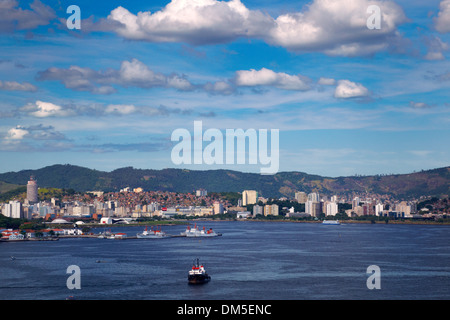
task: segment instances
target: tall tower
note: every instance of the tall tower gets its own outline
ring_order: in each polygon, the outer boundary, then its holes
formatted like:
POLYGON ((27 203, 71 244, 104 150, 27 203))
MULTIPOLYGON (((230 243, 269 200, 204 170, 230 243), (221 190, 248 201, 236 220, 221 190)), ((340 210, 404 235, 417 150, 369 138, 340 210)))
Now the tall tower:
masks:
POLYGON ((29 182, 28 180, 27 189, 27 199, 29 203, 37 203, 38 201, 38 186, 36 181, 33 176, 31 176, 29 182))

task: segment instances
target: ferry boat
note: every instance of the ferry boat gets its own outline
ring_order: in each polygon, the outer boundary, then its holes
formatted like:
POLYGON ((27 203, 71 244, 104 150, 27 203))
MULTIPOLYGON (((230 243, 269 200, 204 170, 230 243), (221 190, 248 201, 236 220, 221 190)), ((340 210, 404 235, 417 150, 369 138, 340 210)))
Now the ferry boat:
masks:
POLYGON ((192 229, 189 225, 187 228, 181 235, 188 237, 212 237, 219 236, 223 235, 220 233, 216 233, 211 227, 208 231, 204 226, 201 230, 197 227, 196 223, 192 229))
POLYGON ((191 270, 189 271, 188 276, 188 283, 191 284, 201 284, 209 282, 211 278, 207 273, 203 265, 200 265, 199 260, 200 259, 196 259, 196 262, 195 259, 191 270))
POLYGON ((340 224, 339 220, 325 220, 321 223, 323 224, 328 225, 340 225, 340 224))
POLYGON ((153 230, 153 226, 149 231, 147 227, 146 227, 144 231, 141 233, 137 233, 137 238, 143 239, 150 238, 163 238, 168 236, 165 232, 161 230, 161 228, 153 230))

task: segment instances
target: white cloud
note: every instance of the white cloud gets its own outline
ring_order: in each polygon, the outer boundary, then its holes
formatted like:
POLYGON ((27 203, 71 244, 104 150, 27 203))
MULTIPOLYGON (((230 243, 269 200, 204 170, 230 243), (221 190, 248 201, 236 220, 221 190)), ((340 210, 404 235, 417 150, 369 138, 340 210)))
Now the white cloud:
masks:
POLYGON ((6 139, 11 140, 22 140, 25 136, 29 134, 29 131, 25 130, 23 127, 17 126, 16 128, 12 128, 7 132, 6 139))
POLYGON ((436 30, 440 32, 441 33, 445 33, 450 32, 450 0, 444 0, 440 2, 440 10, 437 17, 434 20, 436 30))
POLYGON ((48 25, 52 19, 56 18, 54 10, 48 6, 44 5, 41 1, 35 0, 29 5, 31 10, 24 10, 18 7, 19 3, 15 0, 2 0, 0 3, 0 32, 13 32, 16 30, 31 30, 43 25, 48 25))
POLYGON ((67 110, 60 106, 52 103, 40 101, 39 100, 34 103, 29 103, 20 110, 27 112, 29 115, 40 118, 50 117, 54 116, 61 117, 73 115, 73 111, 67 110))
POLYGON ((396 27, 407 20, 400 6, 390 1, 347 0, 343 1, 327 0, 316 0, 308 6, 306 11, 297 13, 290 13, 279 16, 276 20, 276 27, 272 29, 269 35, 269 43, 282 46, 295 51, 322 51, 331 55, 338 55, 349 56, 370 54, 386 48, 389 44, 389 37, 396 37, 396 27), (366 9, 371 5, 376 5, 380 8, 381 16, 381 28, 372 30, 367 28, 367 20, 369 16, 366 9))
POLYGON ((236 77, 235 81, 237 86, 273 86, 281 89, 290 90, 308 90, 310 87, 308 78, 300 75, 291 75, 284 73, 277 73, 269 69, 263 68, 259 70, 252 69, 250 70, 242 70, 236 71, 236 77))
POLYGON ((0 90, 11 91, 26 91, 33 92, 37 90, 37 87, 31 84, 26 82, 22 83, 19 83, 15 81, 1 81, 0 79, 0 90))
POLYGON ((98 94, 108 94, 115 93, 116 89, 111 85, 119 85, 125 87, 134 87, 147 88, 160 87, 173 88, 177 90, 184 91, 193 90, 194 86, 184 76, 176 74, 166 75, 152 71, 147 65, 136 59, 129 61, 122 61, 119 70, 110 69, 97 71, 90 68, 85 68, 77 66, 71 66, 67 69, 52 67, 38 73, 37 79, 42 81, 47 80, 56 80, 61 82, 68 88, 80 91, 87 91, 98 94))
POLYGON ((274 19, 258 10, 250 10, 238 0, 225 1, 209 0, 173 0, 158 12, 140 12, 135 15, 121 6, 111 11, 108 20, 117 26, 112 29, 119 35, 127 39, 157 42, 185 42, 197 45, 228 42, 241 38, 254 38, 261 39, 272 45, 281 46, 293 51, 302 52, 312 52, 319 51, 331 55, 351 56, 372 54, 388 47, 394 40, 399 38, 396 28, 407 20, 400 6, 391 1, 347 0, 315 0, 301 12, 286 13, 274 19), (370 4, 380 6, 381 18, 381 29, 371 30, 367 28, 367 20, 370 15, 366 12, 370 4))
POLYGON ((347 98, 364 97, 369 95, 369 90, 361 84, 357 83, 347 80, 339 80, 334 95, 337 98, 342 98, 346 99, 347 98))
POLYGON ((154 13, 148 12, 139 12, 136 16, 121 6, 115 9, 108 15, 108 20, 121 23, 121 27, 115 30, 118 34, 128 39, 158 42, 186 42, 194 44, 218 43, 227 42, 243 36, 249 36, 262 35, 273 21, 270 17, 258 11, 249 10, 238 0, 225 1, 207 0, 173 0, 160 11, 154 13))
POLYGON ((123 115, 130 114, 136 112, 137 108, 133 105, 108 105, 105 110, 105 113, 110 114, 119 114, 123 115))

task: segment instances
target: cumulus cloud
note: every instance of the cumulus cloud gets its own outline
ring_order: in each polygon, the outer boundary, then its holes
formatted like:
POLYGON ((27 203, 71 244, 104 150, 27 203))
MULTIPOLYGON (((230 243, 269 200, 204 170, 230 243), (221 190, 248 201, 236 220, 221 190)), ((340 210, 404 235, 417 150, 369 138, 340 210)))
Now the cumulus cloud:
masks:
POLYGON ((117 27, 111 29, 126 39, 156 42, 184 42, 196 45, 228 42, 241 38, 254 38, 261 39, 272 45, 281 46, 296 52, 314 52, 319 51, 331 55, 351 56, 372 54, 386 48, 399 37, 397 27, 408 20, 400 7, 391 1, 345 0, 315 0, 301 12, 287 13, 274 18, 257 10, 250 10, 238 0, 223 1, 213 0, 197 0, 193 1, 173 0, 158 12, 141 12, 134 14, 122 7, 115 8, 107 18, 110 22, 114 22, 117 27), (371 30, 366 27, 369 16, 366 9, 371 5, 376 5, 380 8, 381 29, 371 30))
POLYGON ((40 118, 51 117, 59 117, 70 116, 74 114, 71 110, 67 110, 60 106, 52 103, 40 101, 39 100, 34 103, 30 103, 20 109, 32 116, 40 118))
POLYGON ((34 0, 29 6, 31 10, 24 10, 19 7, 18 1, 14 0, 2 0, 0 3, 0 32, 13 32, 17 30, 32 30, 39 26, 48 25, 56 16, 54 10, 40 1, 38 0, 34 0))
POLYGON ((15 127, 17 128, 13 128, 9 129, 6 135, 5 139, 10 140, 21 140, 30 133, 29 132, 29 131, 19 126, 15 127))
POLYGON ((272 29, 267 39, 269 43, 282 46, 295 51, 305 52, 320 51, 330 55, 350 56, 371 54, 386 48, 391 44, 393 38, 398 38, 397 26, 407 21, 401 7, 390 1, 348 0, 344 1, 326 0, 314 0, 304 12, 290 13, 279 16, 276 20, 276 27, 272 29), (371 5, 376 5, 380 8, 381 16, 381 28, 372 30, 367 28, 367 20, 369 16, 366 9, 371 5))
POLYGON ((357 83, 347 80, 339 80, 335 90, 334 96, 337 98, 348 99, 346 98, 351 98, 364 97, 369 96, 369 90, 361 84, 357 83))
POLYGON ((25 139, 38 140, 62 140, 66 139, 64 135, 60 132, 56 131, 53 126, 46 126, 39 124, 40 125, 27 126, 29 127, 19 125, 15 127, 8 130, 4 138, 7 141, 15 141, 17 142, 25 139))
MULTIPOLYGON (((240 88, 252 88, 256 91, 260 87, 294 91, 307 91, 312 89, 313 82, 309 77, 299 74, 290 74, 282 72, 277 72, 267 68, 244 70, 239 70, 235 72, 233 77, 226 79, 220 79, 214 82, 198 83, 192 83, 187 76, 176 73, 164 74, 153 71, 144 63, 136 59, 128 61, 122 61, 119 69, 95 70, 78 66, 71 66, 67 69, 52 67, 38 73, 36 79, 42 81, 59 81, 67 88, 79 91, 87 91, 98 94, 108 94, 117 92, 114 86, 129 87, 137 87, 146 89, 159 88, 169 88, 181 91, 202 91, 215 95, 229 95, 237 93, 240 88)), ((36 103, 30 105, 25 111, 35 108, 33 116, 40 116, 63 115, 62 112, 67 112, 71 110, 77 114, 86 111, 92 114, 93 110, 101 114, 122 114, 142 112, 143 108, 134 108, 130 106, 120 105, 116 106, 112 105, 107 107, 105 112, 102 105, 85 107, 75 106, 60 108, 53 105, 40 105, 36 103)), ((368 96, 368 90, 360 84, 354 83, 348 80, 342 80, 338 82, 334 79, 322 77, 316 83, 320 85, 337 86, 334 97, 345 98, 368 96)))
POLYGON ((450 32, 450 0, 444 0, 440 2, 440 10, 437 17, 434 20, 436 30, 441 33, 446 33, 450 32))
POLYGON ((118 34, 127 39, 140 40, 155 42, 185 42, 193 44, 205 44, 229 42, 243 36, 262 36, 273 23, 273 19, 259 11, 249 10, 238 0, 225 1, 207 0, 196 0, 192 1, 178 0, 173 0, 160 11, 154 13, 148 12, 140 12, 136 15, 121 6, 111 11, 108 20, 121 23, 120 27, 115 30, 118 34))
POLYGON ((271 86, 282 89, 291 90, 306 90, 310 89, 309 82, 309 78, 299 75, 291 75, 284 73, 279 72, 279 73, 273 71, 265 68, 258 70, 253 69, 249 70, 242 70, 236 71, 236 76, 235 81, 238 86, 271 86))
POLYGON ((119 69, 110 69, 97 71, 90 68, 85 68, 77 66, 70 66, 68 69, 52 67, 37 73, 37 80, 44 81, 49 80, 60 81, 67 88, 79 91, 87 91, 98 94, 108 94, 115 93, 116 89, 112 85, 118 85, 124 87, 133 87, 148 88, 159 87, 172 88, 182 91, 186 91, 194 89, 194 87, 185 76, 176 74, 165 75, 161 73, 156 73, 143 63, 135 58, 130 61, 122 61, 121 65, 119 69))
POLYGON ((32 92, 37 91, 37 87, 27 82, 21 83, 14 81, 1 81, 0 79, 0 90, 11 91, 27 91, 32 92))
POLYGON ((47 126, 40 124, 36 125, 30 126, 23 126, 19 125, 13 128, 9 129, 0 141, 0 151, 31 152, 37 151, 41 152, 43 151, 50 152, 67 150, 73 147, 72 143, 68 141, 64 134, 58 131, 52 126, 47 126))
POLYGON ((172 108, 161 105, 159 106, 137 106, 130 104, 110 104, 106 105, 101 103, 78 104, 70 103, 59 105, 53 103, 41 101, 39 100, 33 103, 29 103, 17 110, 22 114, 37 118, 58 117, 62 117, 85 116, 90 117, 113 116, 123 116, 135 114, 150 116, 169 116, 173 114, 186 115, 190 114, 194 111, 191 109, 172 108))

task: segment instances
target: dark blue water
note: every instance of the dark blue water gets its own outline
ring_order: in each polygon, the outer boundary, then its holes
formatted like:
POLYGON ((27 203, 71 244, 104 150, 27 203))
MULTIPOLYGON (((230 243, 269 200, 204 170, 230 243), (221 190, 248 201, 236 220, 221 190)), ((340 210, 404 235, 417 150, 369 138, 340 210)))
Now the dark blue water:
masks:
MULTIPOLYGON (((62 239, 50 242, 40 242, 0 243, 0 299, 48 299, 57 300, 72 296, 78 299, 152 299, 173 300, 190 299, 213 300, 226 299, 231 300, 246 299, 250 300, 355 299, 450 299, 450 226, 397 225, 381 224, 344 224, 337 226, 303 223, 242 222, 207 222, 199 224, 224 234, 220 238, 182 238, 121 240, 95 239, 62 239), (187 285, 187 273, 191 266, 193 259, 199 257, 213 279, 203 286, 187 285), (69 276, 66 272, 69 265, 78 265, 81 270, 81 289, 68 290, 66 283, 69 276), (379 265, 381 289, 368 290, 366 283, 369 276, 366 272, 369 265, 379 265)), ((144 228, 125 227, 111 229, 124 232, 133 236, 144 228)), ((184 226, 162 227, 167 233, 178 234, 184 230, 184 226)))

